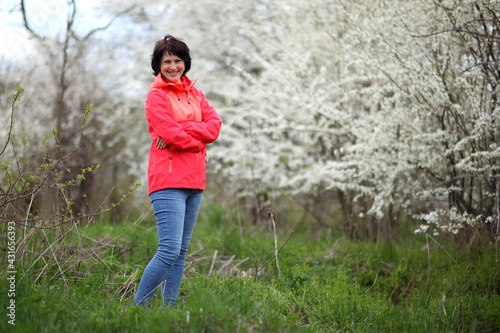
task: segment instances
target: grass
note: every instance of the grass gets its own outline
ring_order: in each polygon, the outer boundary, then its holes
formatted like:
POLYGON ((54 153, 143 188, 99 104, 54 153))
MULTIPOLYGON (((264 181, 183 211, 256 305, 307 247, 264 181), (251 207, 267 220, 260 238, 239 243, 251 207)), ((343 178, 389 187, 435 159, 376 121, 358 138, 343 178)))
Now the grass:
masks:
MULTIPOLYGON (((54 254, 47 253, 26 274, 19 273, 16 280, 16 326, 9 325, 4 313, 0 322, 0 332, 318 332, 500 332, 500 275, 495 258, 494 245, 478 243, 463 255, 444 239, 431 240, 422 236, 407 235, 393 245, 370 242, 355 242, 327 233, 321 235, 306 228, 297 229, 279 254, 281 273, 280 277, 274 260, 264 265, 274 254, 274 241, 272 229, 245 225, 236 214, 213 205, 204 207, 193 237, 177 307, 162 307, 158 292, 146 310, 133 305, 133 296, 144 267, 154 253, 157 241, 156 230, 150 218, 114 225, 104 221, 92 224, 68 235, 63 244, 54 247, 54 254)), ((0 273, 0 305, 4 312, 8 305, 8 284, 4 273, 0 273)), ((278 234, 280 245, 290 236, 291 230, 282 224, 278 234)), ((18 267, 18 272, 24 272, 33 261, 33 257, 18 267)), ((46 236, 49 243, 56 239, 56 231, 46 236)), ((31 245, 43 247, 40 242, 31 245)))

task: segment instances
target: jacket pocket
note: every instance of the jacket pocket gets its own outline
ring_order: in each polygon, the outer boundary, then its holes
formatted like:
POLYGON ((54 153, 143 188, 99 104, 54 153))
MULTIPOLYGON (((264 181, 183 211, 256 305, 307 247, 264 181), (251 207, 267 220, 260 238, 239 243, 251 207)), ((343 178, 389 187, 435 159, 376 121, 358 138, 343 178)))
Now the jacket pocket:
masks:
POLYGON ((172 147, 169 147, 169 153, 168 168, 168 172, 171 173, 172 173, 172 166, 173 162, 172 151, 172 147))

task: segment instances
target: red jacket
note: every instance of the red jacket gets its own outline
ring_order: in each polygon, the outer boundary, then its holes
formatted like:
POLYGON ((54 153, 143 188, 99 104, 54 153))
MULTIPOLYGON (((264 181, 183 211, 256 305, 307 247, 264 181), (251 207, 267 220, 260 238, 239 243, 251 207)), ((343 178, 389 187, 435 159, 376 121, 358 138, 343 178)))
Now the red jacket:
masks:
POLYGON ((174 84, 166 81, 159 72, 155 80, 150 86, 145 105, 146 115, 149 126, 149 132, 152 139, 148 171, 148 181, 149 193, 166 188, 185 188, 205 190, 206 179, 205 175, 206 167, 206 144, 215 141, 220 133, 221 121, 214 108, 209 105, 202 92, 193 87, 197 80, 190 81, 185 75, 180 83, 174 84), (156 145, 156 140, 159 136, 168 147, 160 150, 156 145))

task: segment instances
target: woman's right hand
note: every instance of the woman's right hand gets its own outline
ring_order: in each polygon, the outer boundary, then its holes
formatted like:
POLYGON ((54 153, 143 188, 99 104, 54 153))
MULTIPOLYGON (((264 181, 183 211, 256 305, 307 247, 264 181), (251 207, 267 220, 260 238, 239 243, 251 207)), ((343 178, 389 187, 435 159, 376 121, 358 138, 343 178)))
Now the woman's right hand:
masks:
POLYGON ((159 137, 158 137, 156 141, 156 145, 158 149, 161 149, 159 150, 166 148, 167 146, 163 140, 159 137))

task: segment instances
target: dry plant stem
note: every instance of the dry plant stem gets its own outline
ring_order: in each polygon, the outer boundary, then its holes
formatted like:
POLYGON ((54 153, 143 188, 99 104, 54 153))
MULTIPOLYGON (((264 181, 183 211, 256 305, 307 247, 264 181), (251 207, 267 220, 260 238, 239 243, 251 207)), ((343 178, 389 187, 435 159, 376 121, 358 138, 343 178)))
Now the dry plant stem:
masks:
POLYGON ((217 274, 218 275, 220 275, 226 267, 228 267, 235 257, 235 255, 232 255, 229 260, 228 260, 218 269, 217 274))
POLYGON ((122 302, 124 297, 125 297, 131 285, 133 284, 132 281, 136 281, 135 280, 138 274, 140 268, 138 267, 134 273, 128 278, 124 284, 126 287, 120 299, 120 302, 122 302))
POLYGON ((237 212, 238 222, 240 236, 240 240, 242 244, 244 243, 243 240, 243 231, 241 221, 240 211, 239 208, 237 212))
MULTIPOLYGON (((74 227, 72 227, 68 230, 58 238, 58 239, 48 246, 48 248, 43 251, 38 257, 39 258, 35 259, 31 265, 27 270, 28 271, 41 259, 42 259, 46 252, 47 252, 57 243, 69 233, 74 227)), ((22 276, 21 279, 22 281, 22 276)), ((35 230, 34 228, 33 230, 35 230)))
POLYGON ((101 261, 104 266, 106 266, 106 268, 110 271, 111 271, 111 267, 95 252, 97 251, 93 251, 91 254, 91 256, 97 259, 99 260, 97 261, 101 261))
POLYGON ((160 284, 155 287, 147 294, 141 299, 137 302, 140 303, 141 303, 149 297, 149 295, 153 294, 154 296, 154 294, 159 287, 162 286, 162 285, 164 281, 163 280, 160 284))
MULTIPOLYGON (((64 272, 70 271, 72 269, 76 266, 79 266, 82 261, 88 258, 93 256, 93 254, 99 250, 100 250, 104 247, 101 246, 93 250, 90 254, 88 252, 87 255, 85 258, 81 258, 81 254, 79 252, 79 256, 78 259, 66 268, 64 272)), ((64 264, 66 265, 67 264, 71 261, 71 258, 68 258, 64 264)), ((108 267, 107 265, 108 269, 110 269, 109 265, 108 267)), ((104 264, 106 265, 105 262, 104 264)))
POLYGON ((248 257, 242 260, 237 264, 233 267, 236 268, 243 263, 249 260, 250 258, 248 257))
POLYGON ((426 234, 426 243, 428 255, 428 265, 427 280, 426 284, 425 293, 427 293, 429 284, 430 274, 430 249, 428 241, 428 234, 426 234))
POLYGON ((443 295, 442 298, 442 308, 445 318, 447 314, 446 312, 445 305, 446 295, 443 295))
MULTIPOLYGON (((256 269, 255 278, 257 278, 258 273, 272 260, 273 260, 275 256, 273 254, 273 257, 272 257, 267 261, 261 267, 257 269, 257 265, 256 264, 256 269)), ((277 252, 279 253, 283 247, 287 244, 294 232, 294 230, 292 230, 292 231, 287 239, 282 246, 281 246, 277 252)))
MULTIPOLYGON (((63 279, 66 288, 67 287, 69 286, 69 282, 68 282, 66 277, 64 273, 63 272, 56 255, 53 248, 51 247, 50 246, 54 260, 56 263, 63 279)), ((50 242, 45 232, 45 230, 42 230, 42 232, 48 244, 50 242)))
MULTIPOLYGON (((29 231, 27 235, 24 236, 24 237, 19 244, 16 250, 16 257, 24 258, 24 254, 26 254, 26 252, 24 249, 27 245, 30 240, 34 235, 37 232, 38 228, 37 229, 36 226, 29 231)), ((39 222, 38 225, 41 225, 42 223, 43 222, 39 222)), ((20 263, 23 264, 23 262, 20 263)))
MULTIPOLYGON (((73 260, 72 259, 70 256, 63 264, 63 266, 67 265, 67 268, 61 273, 67 273, 71 272, 71 271, 74 267, 79 265, 80 264, 80 260, 78 260, 78 259, 71 264, 69 263, 73 260)), ((55 278, 55 275, 54 276, 55 278)))
POLYGON ((432 239, 444 252, 448 255, 453 262, 456 262, 452 256, 445 250, 443 246, 442 247, 440 243, 439 245, 439 241, 438 243, 433 237, 426 233, 426 238, 428 237, 432 239))
MULTIPOLYGON (((78 250, 77 252, 78 256, 78 260, 82 259, 81 258, 81 253, 82 245, 80 233, 78 231, 78 223, 73 214, 71 214, 71 219, 73 222, 73 227, 75 231, 76 229, 76 233, 78 241, 78 250)), ((67 196, 66 192, 62 191, 61 192, 64 198, 66 205, 66 207, 70 207, 70 201, 68 197, 67 196)))
POLYGON ((24 236, 26 236, 28 221, 29 217, 29 213, 31 209, 33 202, 34 199, 36 195, 36 193, 33 193, 31 197, 29 205, 26 211, 26 215, 25 222, 26 225, 24 227, 24 236))
POLYGON ((277 238, 275 220, 272 212, 270 212, 270 216, 272 221, 273 227, 274 238, 275 244, 275 253, 276 263, 278 271, 279 276, 283 275, 281 273, 281 271, 279 266, 278 251, 277 238))
POLYGON ((81 236, 80 232, 78 230, 78 225, 77 221, 74 221, 74 227, 76 231, 78 239, 78 247, 77 256, 78 262, 81 262, 82 258, 82 250, 83 248, 81 236))
MULTIPOLYGON (((43 274, 48 267, 49 266, 47 262, 46 262, 44 258, 42 258, 42 259, 45 264, 45 265, 38 275, 34 281, 35 285, 36 284, 43 274)), ((22 281, 22 278, 21 279, 22 281)))
MULTIPOLYGON (((52 216, 41 219, 37 225, 33 226, 22 223, 18 221, 14 221, 18 226, 25 227, 29 227, 35 229, 54 229, 60 226, 62 226, 71 222, 75 222, 80 221, 86 218, 91 219, 103 215, 108 212, 109 212, 114 208, 121 204, 123 200, 131 195, 131 191, 121 200, 114 205, 116 206, 111 206, 100 212, 96 212, 87 214, 83 214, 79 216, 74 216, 70 219, 63 219, 62 222, 48 226, 41 226, 45 223, 42 222, 52 221, 55 219, 57 219, 60 214, 56 214, 52 216)), ((0 220, 8 221, 7 219, 0 217, 0 220)), ((20 197, 17 199, 21 199, 25 197, 20 197)), ((34 193, 36 192, 31 192, 34 193)))
POLYGON ((208 275, 209 276, 210 276, 214 267, 218 251, 219 250, 215 250, 213 258, 210 269, 208 275))
POLYGON ((378 273, 377 273, 373 284, 368 289, 363 292, 363 294, 367 293, 370 289, 374 287, 377 281, 378 275, 378 273))
POLYGON ((497 185, 496 198, 496 207, 497 213, 496 224, 496 228, 495 247, 495 262, 497 265, 498 261, 498 242, 500 238, 500 183, 499 181, 497 185))

